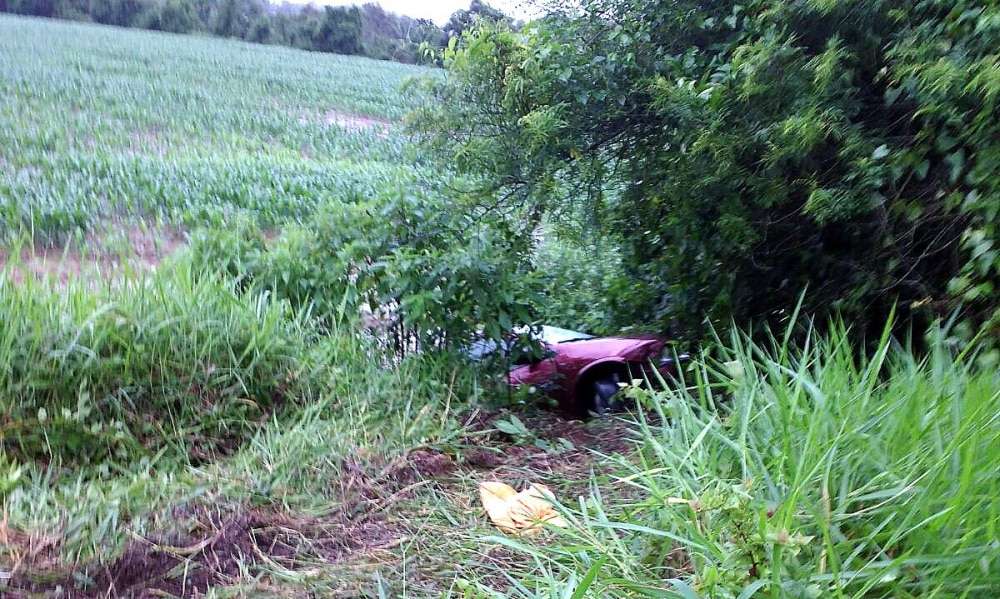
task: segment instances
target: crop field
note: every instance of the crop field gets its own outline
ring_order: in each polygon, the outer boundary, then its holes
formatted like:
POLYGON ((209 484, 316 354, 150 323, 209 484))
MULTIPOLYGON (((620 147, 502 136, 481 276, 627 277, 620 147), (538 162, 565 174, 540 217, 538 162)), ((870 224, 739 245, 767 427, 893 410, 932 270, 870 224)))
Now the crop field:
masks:
POLYGON ((433 73, 419 67, 212 39, 0 16, 0 235, 8 239, 26 235, 38 242, 55 241, 112 222, 142 219, 155 223, 187 226, 217 224, 242 214, 267 227, 304 218, 323 200, 363 195, 404 181, 413 174, 403 157, 398 123, 413 104, 399 88, 409 78, 433 73))

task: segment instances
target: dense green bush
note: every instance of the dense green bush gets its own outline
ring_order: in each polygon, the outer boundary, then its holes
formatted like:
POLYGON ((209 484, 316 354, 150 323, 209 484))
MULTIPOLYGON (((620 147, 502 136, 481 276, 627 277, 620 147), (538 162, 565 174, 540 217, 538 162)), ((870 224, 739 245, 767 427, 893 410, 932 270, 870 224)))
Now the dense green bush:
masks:
MULTIPOLYGON (((538 291, 534 305, 538 320, 543 323, 600 335, 618 333, 630 323, 623 323, 615 318, 614 298, 619 287, 627 284, 619 250, 611 243, 597 244, 562 238, 549 233, 533 255, 532 265, 537 274, 538 291)), ((637 331, 643 329, 643 323, 635 323, 637 331)))
POLYGON ((530 217, 541 211, 569 227, 590 229, 618 243, 631 285, 615 291, 618 317, 698 336, 705 318, 716 324, 784 319, 805 287, 808 313, 840 312, 853 321, 880 327, 891 307, 898 304, 904 323, 929 321, 962 306, 972 329, 990 321, 996 331, 1000 256, 997 227, 1000 205, 1000 122, 996 118, 1000 93, 1000 12, 995 4, 963 0, 880 1, 804 0, 777 3, 754 0, 655 2, 631 0, 584 0, 515 33, 503 28, 481 28, 445 53, 451 77, 435 86, 436 101, 416 122, 449 164, 480 178, 481 205, 530 217))

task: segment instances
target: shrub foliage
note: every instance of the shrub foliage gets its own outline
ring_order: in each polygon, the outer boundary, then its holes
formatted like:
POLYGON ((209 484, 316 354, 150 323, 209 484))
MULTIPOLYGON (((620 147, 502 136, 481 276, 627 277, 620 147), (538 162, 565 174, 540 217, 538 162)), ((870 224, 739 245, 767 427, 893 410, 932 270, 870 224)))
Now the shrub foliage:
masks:
POLYGON ((617 315, 623 322, 650 321, 679 332, 701 332, 705 316, 714 322, 780 320, 807 286, 807 312, 840 311, 853 320, 879 325, 897 301, 903 314, 923 322, 964 305, 971 323, 996 322, 996 287, 1000 273, 997 220, 1000 203, 1000 122, 996 119, 1000 80, 1000 13, 995 6, 973 1, 865 2, 846 0, 649 2, 630 0, 586 0, 570 4, 518 34, 503 28, 478 28, 445 52, 451 77, 435 86, 436 104, 416 121, 453 166, 482 177, 483 201, 536 216, 538 212, 618 241, 631 285, 616 290, 617 315))

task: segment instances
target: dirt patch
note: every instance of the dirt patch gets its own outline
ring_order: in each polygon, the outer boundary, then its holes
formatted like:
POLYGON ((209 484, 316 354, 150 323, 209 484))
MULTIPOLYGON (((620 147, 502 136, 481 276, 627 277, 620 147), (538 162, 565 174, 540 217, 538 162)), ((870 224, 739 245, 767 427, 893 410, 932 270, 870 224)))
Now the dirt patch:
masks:
MULTIPOLYGON (((579 496, 588 497, 595 479, 606 502, 626 501, 636 493, 635 489, 609 476, 617 469, 617 459, 603 456, 621 455, 623 460, 635 450, 634 434, 629 424, 618 419, 566 420, 555 413, 542 410, 532 413, 504 410, 476 410, 462 415, 464 437, 442 449, 455 465, 447 470, 431 469, 429 478, 422 479, 428 492, 417 492, 398 506, 392 514, 413 541, 406 552, 396 556, 404 564, 393 571, 418 596, 441 596, 447 593, 454 578, 479 581, 500 594, 511 592, 511 577, 535 567, 531 557, 485 539, 500 534, 488 520, 478 494, 479 482, 500 481, 522 490, 530 483, 546 484, 565 505, 574 506, 579 496), (498 430, 496 422, 514 415, 521 421, 527 434, 511 435, 498 430)), ((556 536, 546 533, 525 542, 543 545, 554 540, 556 536)), ((415 461, 422 464, 427 458, 422 456, 415 461)), ((434 463, 446 463, 438 457, 434 463)))
POLYGON ((211 589, 247 582, 246 574, 259 578, 272 570, 299 572, 314 564, 332 564, 361 555, 370 556, 398 545, 404 539, 402 530, 391 525, 379 514, 365 514, 352 518, 345 510, 323 517, 297 517, 267 509, 243 507, 226 512, 203 506, 191 510, 179 510, 177 520, 185 530, 156 538, 137 538, 128 544, 120 557, 109 563, 85 566, 70 572, 28 564, 16 569, 8 587, 0 592, 0 596, 16 598, 39 594, 81 599, 116 597, 150 598, 155 597, 201 597, 211 589))
POLYGON ((386 129, 391 126, 391 122, 387 120, 369 116, 356 114, 351 114, 338 111, 328 111, 323 116, 323 122, 327 125, 334 125, 345 129, 354 130, 379 129, 386 129))
POLYGON ((0 273, 6 268, 15 283, 21 283, 29 277, 39 280, 53 280, 64 286, 71 280, 91 276, 94 281, 111 278, 127 266, 133 269, 152 271, 165 259, 182 247, 186 242, 183 232, 176 228, 117 224, 96 227, 83 241, 66 244, 36 244, 22 248, 16 256, 12 256, 9 250, 0 250, 0 273))
POLYGON ((327 126, 335 126, 344 130, 354 132, 373 131, 380 137, 387 137, 393 123, 387 119, 366 115, 352 113, 336 110, 329 110, 318 115, 304 115, 299 118, 299 124, 317 123, 327 126))
POLYGON ((586 422, 579 420, 565 419, 553 413, 543 412, 519 417, 532 437, 526 438, 517 438, 497 430, 495 423, 509 415, 505 411, 477 412, 466 415, 467 428, 476 437, 468 439, 470 446, 464 455, 465 462, 480 468, 494 468, 504 465, 522 465, 529 466, 547 462, 551 457, 557 457, 562 461, 578 463, 589 463, 597 452, 603 454, 627 454, 635 447, 631 429, 618 419, 596 419, 586 422), (531 443, 533 437, 537 443, 531 443))
POLYGON ((496 480, 512 484, 529 482, 558 483, 564 498, 586 495, 592 472, 602 472, 610 466, 601 455, 629 454, 635 447, 629 427, 617 419, 604 419, 585 422, 578 420, 566 420, 554 414, 542 412, 536 415, 520 417, 533 438, 514 438, 493 428, 493 422, 503 417, 503 412, 479 415, 477 424, 481 429, 481 433, 462 455, 462 463, 473 470, 472 476, 478 480, 496 480))
POLYGON ((551 412, 541 412, 528 416, 519 416, 531 436, 526 438, 517 438, 497 430, 494 422, 510 415, 504 411, 476 411, 465 415, 467 436, 457 444, 463 449, 453 456, 435 449, 422 448, 411 451, 394 461, 387 469, 390 479, 402 485, 470 474, 483 479, 517 479, 529 471, 556 480, 587 479, 596 459, 601 455, 626 454, 634 449, 631 430, 619 420, 610 419, 589 421, 567 420, 551 412))
POLYGON ((236 578, 244 564, 253 564, 264 558, 273 559, 295 555, 294 522, 277 514, 252 510, 228 515, 202 513, 197 521, 205 536, 200 539, 192 538, 184 539, 182 544, 172 545, 163 544, 144 539, 133 542, 116 562, 96 573, 94 596, 103 596, 109 593, 142 597, 162 596, 162 591, 177 596, 196 596, 207 591, 210 587, 230 583, 236 578))
POLYGON ((163 138, 161 127, 156 126, 149 127, 132 131, 129 136, 129 152, 134 155, 148 155, 163 156, 166 152, 167 145, 163 138))
POLYGON ((307 516, 245 505, 219 507, 202 503, 178 506, 166 515, 172 529, 153 536, 133 538, 118 558, 108 562, 66 566, 58 561, 58 541, 34 553, 39 559, 29 558, 26 549, 11 569, 14 575, 7 588, 0 586, 0 597, 55 596, 84 599, 114 597, 201 597, 212 588, 255 583, 269 584, 271 573, 277 571, 307 577, 342 564, 347 568, 366 567, 393 558, 392 550, 408 540, 406 527, 390 518, 394 506, 421 487, 426 477, 442 475, 455 466, 445 454, 429 450, 416 450, 388 463, 362 454, 342 460, 339 477, 331 481, 339 507, 326 514, 307 516))
POLYGON ((415 482, 444 476, 454 471, 456 465, 450 456, 436 451, 424 449, 419 449, 407 454, 404 459, 391 468, 389 476, 394 480, 404 484, 410 484, 415 482))
POLYGON ((51 572, 57 570, 59 562, 59 538, 38 533, 31 534, 12 528, 5 517, 0 523, 0 597, 6 597, 4 585, 13 573, 23 570, 26 564, 40 572, 51 572))

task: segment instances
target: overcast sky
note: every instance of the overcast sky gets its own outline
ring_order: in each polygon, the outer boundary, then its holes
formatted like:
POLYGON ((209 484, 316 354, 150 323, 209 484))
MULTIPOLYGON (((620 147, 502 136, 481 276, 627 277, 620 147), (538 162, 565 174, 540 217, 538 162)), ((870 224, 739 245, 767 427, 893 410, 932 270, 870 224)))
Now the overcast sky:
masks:
MULTIPOLYGON (((469 7, 470 0, 311 0, 313 4, 320 5, 341 5, 362 4, 368 1, 374 1, 382 5, 385 10, 414 17, 431 19, 440 25, 444 24, 452 13, 457 10, 469 7)), ((532 16, 533 12, 530 8, 530 0, 488 0, 488 4, 500 9, 507 14, 519 19, 525 19, 532 16)), ((310 0, 288 0, 297 4, 309 4, 310 0)))

